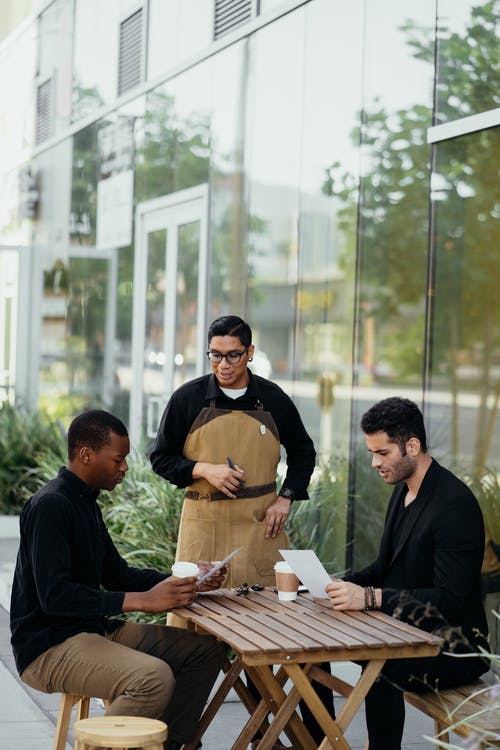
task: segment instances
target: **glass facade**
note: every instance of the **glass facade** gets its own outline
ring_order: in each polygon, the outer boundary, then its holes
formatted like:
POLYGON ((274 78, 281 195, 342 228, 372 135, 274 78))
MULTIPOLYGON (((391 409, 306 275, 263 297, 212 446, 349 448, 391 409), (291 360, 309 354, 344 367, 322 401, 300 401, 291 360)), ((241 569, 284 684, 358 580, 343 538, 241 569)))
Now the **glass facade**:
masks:
MULTIPOLYGON (((489 524, 499 533, 500 432, 499 420, 500 314, 495 285, 499 265, 498 127, 465 129, 461 135, 430 144, 427 129, 499 107, 498 3, 467 0, 386 0, 383 14, 376 0, 286 2, 262 1, 250 31, 213 41, 213 4, 182 0, 124 1, 54 0, 39 17, 30 52, 24 69, 34 93, 46 80, 54 80, 53 127, 45 144, 28 102, 18 114, 19 130, 0 122, 14 148, 1 148, 0 180, 8 189, 0 223, 0 253, 28 243, 36 262, 17 267, 18 287, 33 286, 30 376, 18 377, 18 399, 37 404, 65 421, 82 408, 102 405, 130 423, 134 441, 154 434, 161 408, 172 388, 208 368, 203 358, 205 329, 213 317, 232 312, 251 322, 256 346, 255 371, 278 382, 294 398, 319 453, 315 480, 329 489, 319 515, 318 534, 328 536, 323 558, 333 566, 362 565, 374 557, 389 488, 373 473, 359 425, 361 415, 374 402, 391 394, 413 398, 424 409, 432 453, 476 485, 489 524), (124 21, 141 11, 141 25, 134 50, 119 40, 124 21), (119 85, 135 60, 139 67, 125 98, 119 98, 119 85)), ((4 330, 15 308, 15 298, 2 308, 4 330)), ((14 65, 15 49, 4 44, 0 53, 14 65)), ((12 89, 3 77, 1 90, 11 102, 12 89)), ((2 356, 12 362, 11 338, 2 356)))

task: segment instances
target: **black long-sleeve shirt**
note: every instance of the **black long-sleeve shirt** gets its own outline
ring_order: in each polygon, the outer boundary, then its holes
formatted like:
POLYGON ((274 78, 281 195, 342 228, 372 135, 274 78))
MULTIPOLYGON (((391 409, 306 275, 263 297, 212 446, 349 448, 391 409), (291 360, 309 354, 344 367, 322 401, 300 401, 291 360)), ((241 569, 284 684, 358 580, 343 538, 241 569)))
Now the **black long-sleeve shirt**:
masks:
POLYGON ((96 501, 99 492, 91 488, 70 471, 62 466, 57 477, 50 481, 27 502, 20 516, 20 544, 13 581, 10 613, 13 651, 20 674, 32 661, 49 648, 81 632, 105 633, 120 624, 119 620, 107 619, 121 612, 126 591, 146 591, 168 576, 151 569, 142 569, 129 566, 119 554, 110 537, 96 501))
POLYGON ((315 452, 313 442, 306 431, 298 411, 290 397, 275 383, 249 372, 249 382, 245 394, 235 399, 227 397, 220 388, 213 374, 202 376, 179 387, 173 394, 164 411, 151 455, 152 468, 155 472, 179 487, 187 487, 192 481, 192 473, 195 461, 187 459, 183 454, 185 440, 195 419, 203 408, 209 405, 210 399, 215 399, 217 408, 233 410, 254 410, 259 403, 271 414, 276 424, 281 444, 286 452, 287 472, 281 489, 291 489, 297 499, 308 499, 307 489, 315 462, 315 452))

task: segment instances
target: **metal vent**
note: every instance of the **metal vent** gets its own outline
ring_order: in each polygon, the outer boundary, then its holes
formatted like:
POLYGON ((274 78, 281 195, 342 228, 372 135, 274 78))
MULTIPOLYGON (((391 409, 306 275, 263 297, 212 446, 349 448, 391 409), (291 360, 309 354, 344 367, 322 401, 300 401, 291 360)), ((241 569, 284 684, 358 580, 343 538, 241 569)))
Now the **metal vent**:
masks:
POLYGON ((255 7, 256 3, 252 0, 215 0, 214 31, 214 38, 217 39, 230 31, 246 22, 255 15, 255 7))
POLYGON ((54 94, 53 78, 50 78, 38 86, 37 91, 37 104, 36 135, 36 142, 40 143, 46 140, 53 135, 54 129, 54 94))
POLYGON ((137 85, 141 82, 142 68, 142 23, 143 13, 141 8, 136 12, 120 24, 119 57, 118 96, 137 85))

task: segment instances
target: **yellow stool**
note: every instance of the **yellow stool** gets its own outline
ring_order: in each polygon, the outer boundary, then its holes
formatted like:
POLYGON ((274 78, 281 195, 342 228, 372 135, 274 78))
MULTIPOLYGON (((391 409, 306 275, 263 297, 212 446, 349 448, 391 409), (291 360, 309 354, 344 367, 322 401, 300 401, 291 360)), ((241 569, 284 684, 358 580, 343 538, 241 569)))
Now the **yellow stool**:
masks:
POLYGON ((123 750, 127 748, 144 748, 144 750, 163 750, 163 744, 167 736, 167 725, 163 722, 158 720, 134 716, 103 716, 77 720, 74 725, 74 750, 89 750, 94 747, 104 747, 116 750, 123 750))

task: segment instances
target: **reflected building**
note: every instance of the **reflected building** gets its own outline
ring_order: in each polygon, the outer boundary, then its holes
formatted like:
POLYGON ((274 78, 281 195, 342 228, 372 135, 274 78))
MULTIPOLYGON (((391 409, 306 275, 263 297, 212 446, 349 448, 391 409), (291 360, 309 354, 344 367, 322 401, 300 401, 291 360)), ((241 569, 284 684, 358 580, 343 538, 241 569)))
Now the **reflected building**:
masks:
MULTIPOLYGON (((384 0, 356 0, 340 5, 329 0, 223 0, 34 0, 0 12, 0 93, 4 111, 0 121, 0 399, 46 410, 65 423, 82 408, 105 407, 127 421, 135 444, 152 439, 165 401, 180 383, 207 371, 205 335, 208 323, 219 314, 238 313, 251 323, 258 352, 254 366, 283 386, 295 400, 319 452, 317 483, 327 488, 318 511, 318 535, 333 525, 325 550, 335 568, 362 564, 374 557, 388 490, 372 472, 359 425, 360 416, 373 402, 390 395, 410 396, 424 409, 433 455, 475 482, 493 482, 498 502, 500 455, 500 298, 495 288, 500 270, 499 135, 498 3, 493 0, 384 0)), ((498 510, 483 507, 490 521, 498 523, 498 510)))

